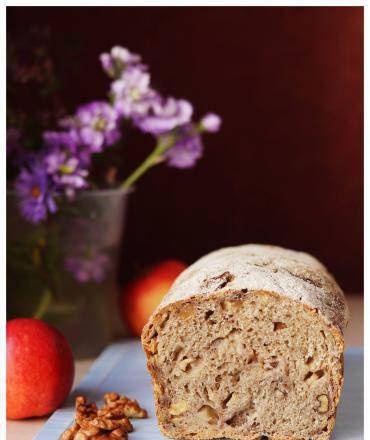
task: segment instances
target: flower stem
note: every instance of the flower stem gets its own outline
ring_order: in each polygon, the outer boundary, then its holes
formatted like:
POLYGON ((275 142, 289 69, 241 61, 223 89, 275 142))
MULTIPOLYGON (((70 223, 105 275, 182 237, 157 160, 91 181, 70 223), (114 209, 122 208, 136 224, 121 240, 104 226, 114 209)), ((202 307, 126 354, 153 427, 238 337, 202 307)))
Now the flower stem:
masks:
POLYGON ((130 188, 147 170, 161 162, 159 159, 166 151, 174 145, 176 138, 174 134, 171 134, 159 139, 158 143, 154 149, 141 164, 134 171, 134 172, 125 179, 121 186, 123 188, 130 188))
POLYGON ((50 290, 48 289, 44 289, 41 299, 35 312, 33 316, 33 318, 40 319, 42 319, 46 312, 50 304, 52 298, 52 294, 50 290))

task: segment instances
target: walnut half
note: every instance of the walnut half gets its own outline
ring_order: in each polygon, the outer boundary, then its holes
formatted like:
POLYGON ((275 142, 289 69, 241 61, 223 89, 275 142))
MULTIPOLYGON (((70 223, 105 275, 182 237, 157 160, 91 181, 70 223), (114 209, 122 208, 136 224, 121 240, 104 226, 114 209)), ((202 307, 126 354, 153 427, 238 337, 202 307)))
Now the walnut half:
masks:
POLYGON ((107 393, 104 397, 105 404, 106 404, 104 409, 111 409, 121 410, 124 415, 129 418, 147 418, 147 411, 144 409, 142 409, 136 400, 127 398, 126 396, 115 393, 107 393))

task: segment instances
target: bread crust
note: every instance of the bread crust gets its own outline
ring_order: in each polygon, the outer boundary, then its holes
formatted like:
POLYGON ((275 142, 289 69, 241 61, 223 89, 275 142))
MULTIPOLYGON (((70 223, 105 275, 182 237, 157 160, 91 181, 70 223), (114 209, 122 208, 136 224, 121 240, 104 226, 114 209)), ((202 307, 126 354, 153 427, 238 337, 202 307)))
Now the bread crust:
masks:
MULTIPOLYGON (((210 253, 187 268, 177 279, 145 326, 142 333, 142 343, 148 358, 148 367, 154 386, 158 381, 156 372, 149 363, 151 352, 149 344, 153 328, 174 305, 191 302, 196 304, 211 297, 221 297, 237 293, 244 297, 251 293, 263 295, 272 295, 288 297, 293 301, 302 304, 309 313, 318 314, 327 324, 342 352, 344 351, 344 339, 343 332, 348 320, 348 308, 342 291, 332 276, 320 262, 308 254, 284 249, 279 247, 262 245, 246 245, 230 248, 226 248, 210 253)), ((206 430, 190 437, 180 429, 167 431, 158 401, 158 392, 154 390, 156 413, 160 429, 164 435, 174 438, 195 439, 200 440, 214 438, 214 434, 206 430)), ((327 431, 319 433, 311 438, 317 440, 328 440, 335 424, 336 410, 343 384, 343 357, 342 359, 342 373, 334 378, 338 392, 334 397, 335 409, 327 425, 327 431)), ((231 438, 243 440, 256 440, 261 437, 255 434, 247 436, 233 432, 231 438)), ((298 437, 290 437, 270 436, 268 440, 305 440, 298 437)), ((218 437, 230 437, 231 432, 219 431, 218 437)))
POLYGON ((319 313, 330 323, 339 328, 343 333, 348 320, 348 310, 343 292, 333 277, 321 263, 309 254, 286 249, 276 246, 250 244, 241 246, 224 248, 213 252, 201 258, 181 273, 172 286, 168 294, 164 297, 157 310, 171 303, 197 295, 207 295, 222 291, 259 290, 277 293, 305 304, 313 309, 317 308, 319 313))

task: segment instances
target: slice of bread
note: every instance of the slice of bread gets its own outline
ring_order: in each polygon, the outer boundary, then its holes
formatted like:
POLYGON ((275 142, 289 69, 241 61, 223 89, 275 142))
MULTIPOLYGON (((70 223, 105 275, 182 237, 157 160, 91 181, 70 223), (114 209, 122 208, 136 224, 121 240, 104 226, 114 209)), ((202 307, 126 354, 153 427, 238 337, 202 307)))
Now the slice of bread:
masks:
POLYGON ((347 308, 343 293, 325 267, 309 255, 276 247, 259 245, 246 245, 218 250, 200 259, 181 274, 144 328, 142 338, 149 371, 152 377, 158 422, 163 433, 171 438, 198 439, 228 438, 251 440, 257 439, 286 440, 290 439, 323 440, 328 438, 334 426, 337 406, 343 383, 343 332, 347 319, 347 308))

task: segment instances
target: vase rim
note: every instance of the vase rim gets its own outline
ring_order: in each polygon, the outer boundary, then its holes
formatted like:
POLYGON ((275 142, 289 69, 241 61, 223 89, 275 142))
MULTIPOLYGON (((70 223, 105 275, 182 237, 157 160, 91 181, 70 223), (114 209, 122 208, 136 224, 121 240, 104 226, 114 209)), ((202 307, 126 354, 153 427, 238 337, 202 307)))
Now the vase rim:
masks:
MULTIPOLYGON (((92 189, 86 188, 86 189, 76 192, 76 198, 79 198, 93 196, 101 196, 113 194, 127 194, 127 195, 135 191, 135 187, 126 188, 118 187, 116 188, 112 188, 92 189)), ((16 195, 16 192, 14 188, 8 188, 7 190, 7 194, 12 195, 16 195)))
POLYGON ((76 193, 76 198, 78 197, 95 196, 104 196, 104 195, 117 193, 118 194, 128 194, 132 193, 135 189, 136 188, 125 188, 119 187, 117 188, 113 188, 91 189, 86 189, 76 193))

